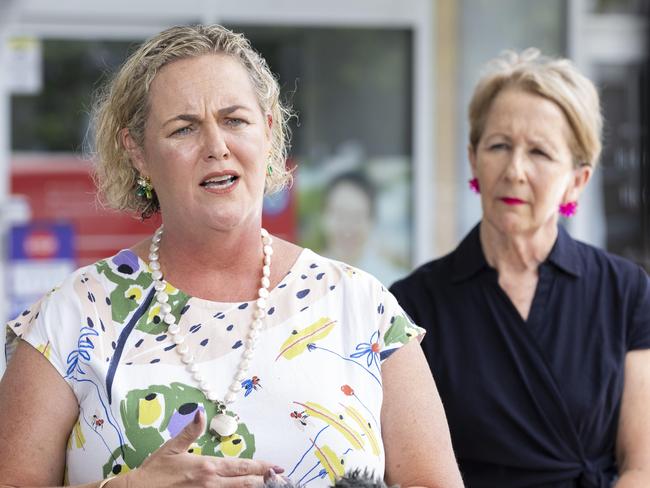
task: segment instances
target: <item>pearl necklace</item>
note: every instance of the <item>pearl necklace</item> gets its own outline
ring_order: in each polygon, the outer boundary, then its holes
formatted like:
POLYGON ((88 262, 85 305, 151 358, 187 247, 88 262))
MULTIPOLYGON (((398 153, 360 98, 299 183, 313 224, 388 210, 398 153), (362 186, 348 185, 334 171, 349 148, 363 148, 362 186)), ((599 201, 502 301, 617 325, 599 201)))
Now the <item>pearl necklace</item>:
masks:
POLYGON ((249 366, 254 355, 254 351, 266 311, 269 294, 271 257, 273 253, 272 244, 272 238, 264 228, 260 229, 264 255, 261 282, 256 302, 251 326, 247 336, 247 340, 238 369, 222 401, 219 400, 215 392, 209 386, 194 361, 194 356, 185 342, 185 335, 181 334, 175 317, 171 312, 168 295, 165 291, 167 284, 161 271, 159 260, 159 249, 163 231, 163 225, 156 230, 150 246, 149 263, 156 292, 155 299, 159 306, 162 320, 168 326, 167 330, 172 340, 176 345, 175 349, 205 397, 217 406, 217 413, 210 422, 210 432, 224 438, 233 434, 238 430, 238 419, 226 414, 226 408, 235 401, 237 395, 242 389, 241 382, 246 379, 249 366))

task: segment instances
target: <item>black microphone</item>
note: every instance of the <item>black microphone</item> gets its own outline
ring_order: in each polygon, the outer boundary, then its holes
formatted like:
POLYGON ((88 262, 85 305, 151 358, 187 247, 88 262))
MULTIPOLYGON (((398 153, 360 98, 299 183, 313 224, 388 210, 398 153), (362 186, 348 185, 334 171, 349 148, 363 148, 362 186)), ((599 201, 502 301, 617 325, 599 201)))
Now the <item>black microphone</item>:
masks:
MULTIPOLYGON (((374 476, 373 472, 367 470, 355 469, 336 481, 332 488, 389 488, 380 478, 374 476)), ((288 480, 280 476, 274 476, 264 483, 264 488, 299 488, 299 486, 288 480)), ((397 484, 391 488, 399 488, 397 484)))

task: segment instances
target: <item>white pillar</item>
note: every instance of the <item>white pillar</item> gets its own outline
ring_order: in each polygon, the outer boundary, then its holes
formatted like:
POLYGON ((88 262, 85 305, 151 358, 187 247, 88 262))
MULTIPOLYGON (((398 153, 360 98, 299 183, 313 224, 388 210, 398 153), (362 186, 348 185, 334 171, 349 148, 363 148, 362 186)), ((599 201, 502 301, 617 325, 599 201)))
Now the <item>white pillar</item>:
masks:
POLYGON ((5 369, 5 358, 4 354, 5 336, 5 324, 8 313, 7 278, 6 267, 7 245, 7 218, 10 183, 10 157, 11 153, 10 124, 10 96, 7 78, 7 41, 12 22, 15 18, 18 2, 14 0, 6 0, 0 4, 0 377, 5 369))

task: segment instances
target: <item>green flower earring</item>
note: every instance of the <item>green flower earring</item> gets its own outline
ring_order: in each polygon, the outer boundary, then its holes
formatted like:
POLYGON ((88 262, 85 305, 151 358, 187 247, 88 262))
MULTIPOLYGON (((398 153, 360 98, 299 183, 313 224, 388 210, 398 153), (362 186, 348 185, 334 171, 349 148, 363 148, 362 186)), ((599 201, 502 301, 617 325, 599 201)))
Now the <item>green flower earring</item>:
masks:
POLYGON ((149 178, 144 176, 139 175, 137 180, 137 184, 136 195, 140 198, 146 199, 147 200, 151 200, 153 197, 153 187, 149 178))

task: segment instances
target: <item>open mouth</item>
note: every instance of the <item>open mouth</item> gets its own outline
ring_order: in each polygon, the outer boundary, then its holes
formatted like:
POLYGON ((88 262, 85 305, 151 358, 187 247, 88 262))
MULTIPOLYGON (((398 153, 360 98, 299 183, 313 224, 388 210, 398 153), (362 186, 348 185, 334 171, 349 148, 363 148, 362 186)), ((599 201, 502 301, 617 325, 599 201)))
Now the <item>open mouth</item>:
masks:
POLYGON ((201 186, 208 189, 225 189, 230 187, 235 184, 239 177, 235 175, 222 175, 224 176, 211 177, 201 182, 200 185, 201 186))

